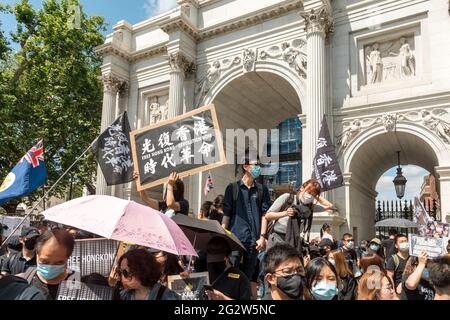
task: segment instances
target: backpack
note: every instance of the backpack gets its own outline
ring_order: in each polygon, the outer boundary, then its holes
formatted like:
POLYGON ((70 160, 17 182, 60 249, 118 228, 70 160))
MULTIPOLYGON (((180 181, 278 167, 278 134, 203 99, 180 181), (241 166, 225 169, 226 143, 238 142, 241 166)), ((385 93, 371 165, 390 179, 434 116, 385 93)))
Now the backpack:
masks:
MULTIPOLYGON (((30 283, 34 276, 36 272, 36 268, 31 267, 26 270, 26 272, 16 276, 11 275, 7 275, 0 279, 0 300, 17 300, 20 296, 26 289, 30 287, 30 283)), ((35 291, 38 292, 37 288, 35 291)))
MULTIPOLYGON (((239 191, 239 187, 238 182, 234 182, 233 184, 232 182, 233 194, 233 199, 232 212, 234 215, 236 211, 236 207, 237 199, 239 191)), ((263 185, 255 182, 257 188, 258 198, 258 206, 260 211, 262 211, 263 191, 263 185)))
MULTIPOLYGON (((291 193, 287 199, 286 199, 285 203, 281 206, 280 211, 281 212, 286 210, 290 207, 291 207, 295 200, 296 196, 292 194, 291 193)), ((267 227, 267 233, 266 231, 267 236, 268 236, 273 233, 275 225, 277 221, 278 220, 271 220, 273 221, 269 221, 267 227)), ((297 204, 298 202, 298 197, 297 199, 297 204)))

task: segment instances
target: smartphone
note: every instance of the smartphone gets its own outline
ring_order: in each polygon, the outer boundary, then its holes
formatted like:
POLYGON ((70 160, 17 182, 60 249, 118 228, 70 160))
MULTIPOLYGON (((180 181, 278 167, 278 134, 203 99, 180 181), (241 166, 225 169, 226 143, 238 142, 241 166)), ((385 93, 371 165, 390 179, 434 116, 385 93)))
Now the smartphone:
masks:
POLYGON ((205 285, 203 286, 204 290, 211 291, 215 290, 214 289, 213 286, 209 285, 205 285))

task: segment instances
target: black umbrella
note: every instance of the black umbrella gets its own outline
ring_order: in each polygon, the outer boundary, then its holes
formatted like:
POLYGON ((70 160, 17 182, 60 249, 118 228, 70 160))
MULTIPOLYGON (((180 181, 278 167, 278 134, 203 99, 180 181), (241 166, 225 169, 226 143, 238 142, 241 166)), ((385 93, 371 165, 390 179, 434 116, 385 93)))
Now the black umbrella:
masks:
POLYGON ((232 251, 243 250, 245 251, 245 248, 238 238, 230 232, 228 232, 215 220, 203 220, 189 217, 182 214, 177 214, 173 219, 183 231, 192 243, 195 249, 202 250, 206 249, 209 240, 216 236, 223 237, 229 244, 232 251))

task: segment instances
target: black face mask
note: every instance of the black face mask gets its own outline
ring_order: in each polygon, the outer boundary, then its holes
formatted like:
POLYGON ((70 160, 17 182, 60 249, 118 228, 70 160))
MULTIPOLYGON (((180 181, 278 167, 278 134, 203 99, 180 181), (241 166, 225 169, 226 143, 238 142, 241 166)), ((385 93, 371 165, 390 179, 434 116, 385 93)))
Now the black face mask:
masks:
POLYGON ((224 260, 223 262, 212 262, 207 264, 207 268, 209 275, 209 279, 210 283, 212 283, 221 275, 222 275, 226 268, 226 264, 224 260))
POLYGON ((26 240, 24 244, 26 249, 30 250, 34 250, 35 248, 36 243, 37 241, 37 237, 36 237, 26 240))
POLYGON ((277 277, 277 287, 282 291, 289 297, 293 299, 297 300, 301 298, 303 293, 303 278, 299 275, 291 275, 293 276, 281 277, 277 277))

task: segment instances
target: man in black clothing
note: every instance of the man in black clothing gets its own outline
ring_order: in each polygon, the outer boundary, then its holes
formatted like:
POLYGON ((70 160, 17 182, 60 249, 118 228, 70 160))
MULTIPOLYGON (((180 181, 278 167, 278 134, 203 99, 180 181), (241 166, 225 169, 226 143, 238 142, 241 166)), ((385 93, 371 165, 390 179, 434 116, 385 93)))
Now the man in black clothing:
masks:
POLYGON ((40 235, 36 228, 28 227, 24 227, 21 232, 20 242, 22 245, 22 251, 11 256, 4 261, 2 265, 1 273, 4 275, 16 275, 24 272, 30 267, 36 267, 36 258, 35 247, 37 239, 40 235))
POLYGON ((352 234, 346 232, 343 236, 342 241, 343 247, 342 245, 341 250, 349 267, 352 272, 354 271, 354 268, 358 266, 358 257, 356 252, 354 249, 354 240, 352 234))
POLYGON ((214 300, 250 300, 252 295, 251 290, 250 281, 243 272, 234 267, 230 263, 229 256, 231 252, 230 246, 224 238, 220 237, 213 237, 208 243, 206 252, 207 266, 210 282, 213 290, 206 290, 206 293, 209 299, 214 300))
POLYGON ((397 234, 394 239, 396 248, 398 252, 390 257, 387 261, 386 269, 388 275, 393 281, 395 285, 395 290, 397 294, 401 294, 401 288, 402 276, 405 269, 406 263, 409 257, 409 245, 407 236, 402 234, 397 234))
POLYGON ((392 228, 389 231, 389 238, 384 240, 381 242, 384 250, 384 256, 385 256, 387 260, 394 254, 398 251, 397 250, 395 244, 395 238, 398 233, 396 229, 392 228))
POLYGON ((232 253, 231 262, 235 268, 242 270, 250 280, 255 273, 258 251, 263 250, 266 242, 267 221, 264 216, 271 204, 269 192, 267 187, 254 181, 259 177, 261 169, 261 165, 258 159, 250 159, 248 154, 243 162, 244 177, 239 181, 228 185, 226 189, 224 197, 222 226, 226 229, 230 228, 231 230, 243 244, 247 248, 245 252, 236 251, 232 253))
POLYGON ((34 271, 34 275, 30 276, 31 280, 30 283, 39 290, 47 300, 55 300, 60 283, 72 276, 67 268, 67 259, 71 256, 75 242, 71 234, 63 229, 55 229, 46 232, 41 236, 40 236, 36 244, 37 263, 37 267, 34 271))

